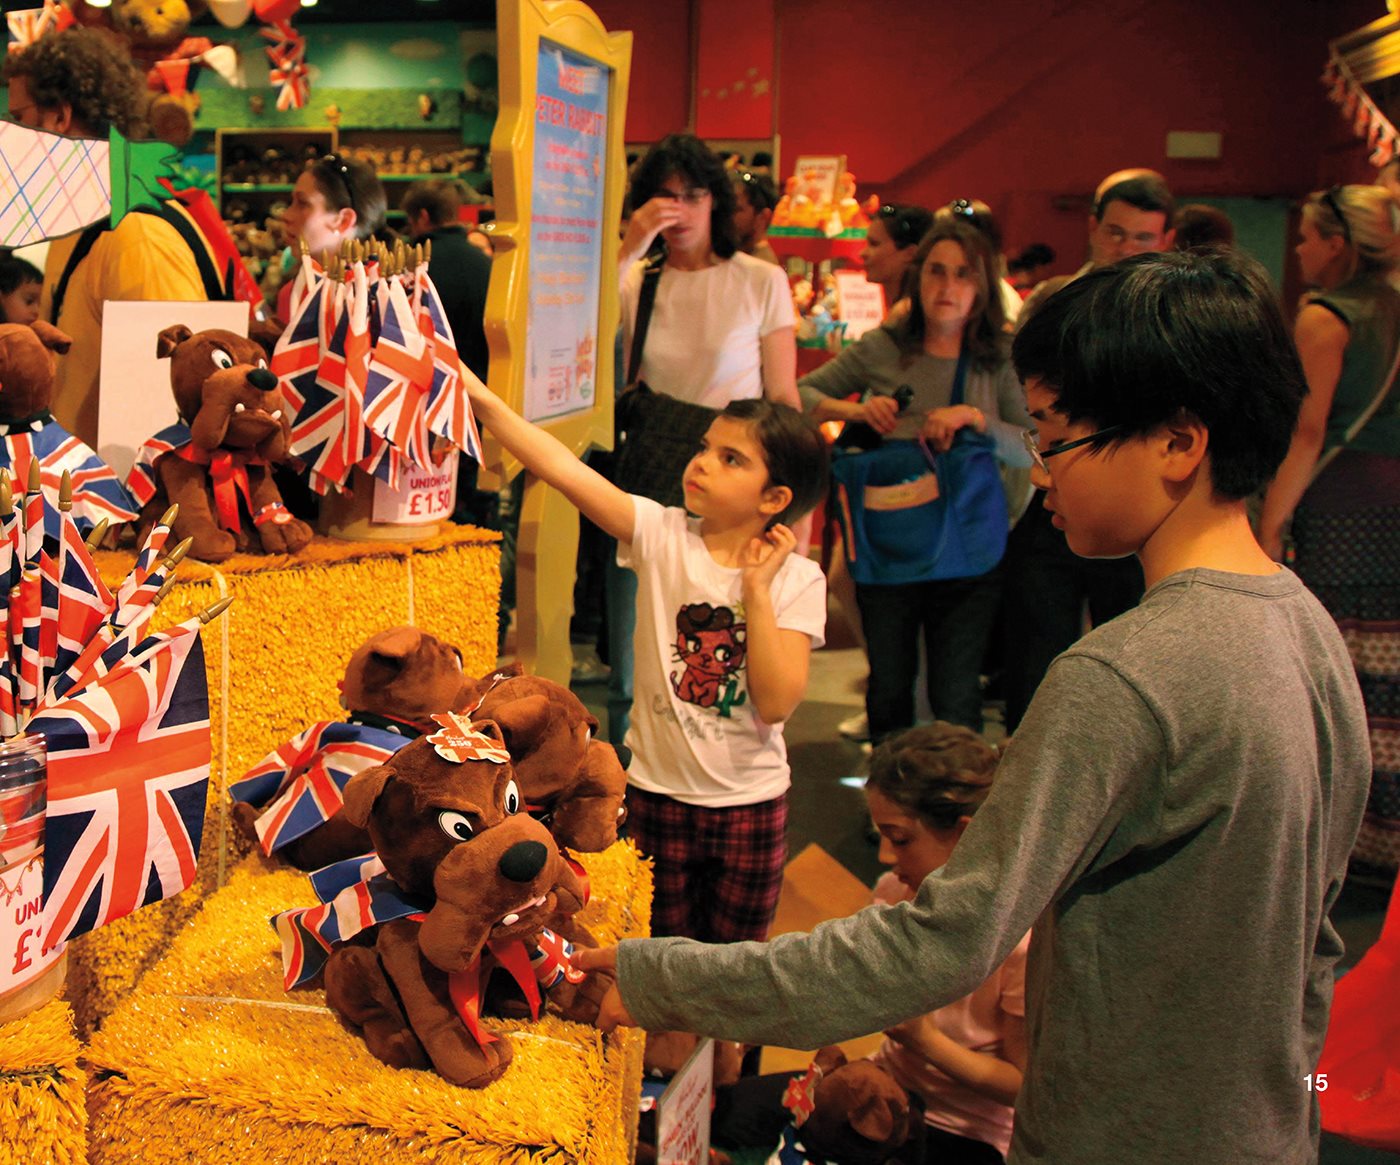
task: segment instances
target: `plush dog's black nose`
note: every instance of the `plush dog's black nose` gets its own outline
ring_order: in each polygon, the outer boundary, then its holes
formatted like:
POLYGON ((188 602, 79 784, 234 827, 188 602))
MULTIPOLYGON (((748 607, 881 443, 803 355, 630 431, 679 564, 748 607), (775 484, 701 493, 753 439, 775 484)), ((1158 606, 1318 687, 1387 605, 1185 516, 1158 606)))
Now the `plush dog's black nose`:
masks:
POLYGON ((543 869, 547 859, 547 850, 545 845, 536 841, 522 841, 511 846, 502 856, 498 864, 501 874, 512 881, 522 884, 531 880, 543 869))
POLYGON ((260 391, 266 392, 275 389, 277 384, 277 377, 268 370, 263 368, 256 368, 248 373, 247 380, 251 385, 260 391))

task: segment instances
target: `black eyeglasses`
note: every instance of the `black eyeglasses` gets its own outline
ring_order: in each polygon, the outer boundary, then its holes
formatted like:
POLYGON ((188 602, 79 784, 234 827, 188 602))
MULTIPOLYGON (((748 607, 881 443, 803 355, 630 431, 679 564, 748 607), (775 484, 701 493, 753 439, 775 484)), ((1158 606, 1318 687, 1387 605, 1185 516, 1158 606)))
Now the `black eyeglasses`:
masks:
POLYGON ((1042 471, 1047 471, 1046 459, 1085 445, 1118 432, 1122 429, 1123 425, 1113 425, 1095 432, 1087 436, 1057 445, 1051 449, 1043 450, 1039 448, 1037 435, 1031 430, 1022 430, 1023 443, 1032 458, 1034 467, 1042 471))
POLYGON ((322 169, 323 173, 330 171, 338 179, 345 191, 347 206, 358 214, 351 177, 350 169, 344 160, 337 154, 332 153, 322 156, 313 166, 322 169))
POLYGON ((1344 242, 1350 245, 1352 241, 1350 229, 1348 221, 1336 199, 1336 195, 1342 188, 1337 185, 1323 192, 1322 199, 1328 207, 1341 226, 1344 242))

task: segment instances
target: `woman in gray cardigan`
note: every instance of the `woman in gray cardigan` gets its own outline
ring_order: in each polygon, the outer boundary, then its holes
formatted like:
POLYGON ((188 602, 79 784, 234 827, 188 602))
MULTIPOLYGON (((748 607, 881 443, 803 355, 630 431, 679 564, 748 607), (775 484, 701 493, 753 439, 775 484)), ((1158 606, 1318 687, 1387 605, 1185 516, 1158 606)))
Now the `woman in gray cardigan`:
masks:
MULTIPOLYGON (((936 452, 948 449, 959 430, 967 427, 994 437, 998 458, 1008 465, 1029 465, 1021 434, 1029 424, 1021 388, 1009 361, 993 257, 985 238, 969 224, 954 221, 937 224, 922 240, 915 262, 920 284, 905 318, 872 331, 838 357, 798 382, 803 403, 815 419, 864 423, 887 441, 925 439, 936 452), (966 355, 964 403, 952 404, 956 369, 966 355), (843 399, 860 392, 859 401, 843 399)), ((982 576, 891 585, 857 584, 856 593, 871 673, 866 699, 870 736, 875 743, 914 724, 914 693, 921 633, 926 647, 929 703, 936 718, 982 730, 980 674, 1001 591, 996 568, 982 576)))

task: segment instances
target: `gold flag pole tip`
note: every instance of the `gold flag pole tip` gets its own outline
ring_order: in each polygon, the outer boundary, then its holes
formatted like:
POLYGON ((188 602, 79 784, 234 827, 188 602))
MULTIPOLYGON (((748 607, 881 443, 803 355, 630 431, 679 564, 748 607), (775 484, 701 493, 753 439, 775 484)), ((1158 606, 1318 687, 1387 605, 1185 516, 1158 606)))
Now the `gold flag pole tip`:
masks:
POLYGON ((163 561, 160 565, 163 570, 170 571, 179 564, 187 554, 191 547, 194 540, 192 535, 179 543, 163 561))
POLYGON ((213 604, 198 614, 201 623, 208 624, 221 615, 234 603, 234 596, 229 596, 213 604))
POLYGON ((59 493, 58 508, 63 513, 71 512, 73 488, 71 474, 66 469, 61 476, 59 493))
POLYGON ((94 526, 85 540, 85 544, 90 551, 96 549, 101 543, 110 525, 110 519, 103 516, 94 526))

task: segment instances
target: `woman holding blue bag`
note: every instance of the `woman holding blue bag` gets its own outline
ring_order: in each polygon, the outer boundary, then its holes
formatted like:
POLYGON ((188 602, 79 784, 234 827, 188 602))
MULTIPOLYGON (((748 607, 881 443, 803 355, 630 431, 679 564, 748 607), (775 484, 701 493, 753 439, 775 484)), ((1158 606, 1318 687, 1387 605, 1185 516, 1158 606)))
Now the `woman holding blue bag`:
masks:
POLYGON ((866 425, 883 439, 877 448, 838 457, 833 465, 833 509, 843 528, 848 565, 854 579, 870 668, 866 703, 872 742, 912 726, 920 635, 926 646, 929 701, 934 717, 981 731, 982 705, 979 677, 999 598, 998 566, 1004 548, 1009 515, 996 463, 1029 466, 1021 434, 1029 425, 1021 388, 1009 361, 993 257, 984 236, 967 223, 939 222, 922 240, 915 260, 920 285, 905 319, 873 331, 798 384, 805 405, 817 420, 834 419, 866 425), (861 401, 841 399, 859 391, 861 401))

